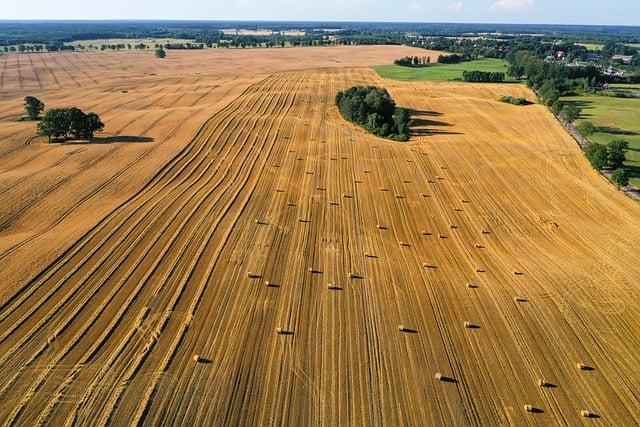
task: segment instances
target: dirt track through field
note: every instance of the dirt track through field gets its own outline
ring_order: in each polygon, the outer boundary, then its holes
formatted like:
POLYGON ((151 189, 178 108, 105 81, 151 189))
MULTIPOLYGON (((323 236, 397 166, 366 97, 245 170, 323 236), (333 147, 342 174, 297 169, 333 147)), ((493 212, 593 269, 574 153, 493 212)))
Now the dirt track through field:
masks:
POLYGON ((640 206, 615 191, 590 168, 570 138, 542 106, 517 107, 497 102, 502 94, 532 96, 520 86, 384 82, 368 69, 278 72, 252 84, 201 126, 195 137, 138 192, 93 227, 32 280, 13 293, 0 308, 0 417, 6 424, 125 424, 272 425, 576 424, 634 425, 640 422, 638 354, 640 322, 637 300, 640 206), (332 104, 336 92, 352 84, 384 84, 401 105, 418 111, 413 141, 405 144, 377 139, 342 121, 332 104), (600 418, 581 418, 582 409, 596 413, 600 418), (452 381, 435 380, 436 371, 452 381), (577 370, 579 361, 594 369, 577 370), (525 412, 527 403, 541 412, 525 412), (539 387, 540 378, 553 386, 539 387))

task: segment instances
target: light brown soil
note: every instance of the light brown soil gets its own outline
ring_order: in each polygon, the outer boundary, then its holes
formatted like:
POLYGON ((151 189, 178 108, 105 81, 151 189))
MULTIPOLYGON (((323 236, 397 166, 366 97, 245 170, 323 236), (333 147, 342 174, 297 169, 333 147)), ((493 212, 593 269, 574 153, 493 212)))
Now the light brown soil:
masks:
MULTIPOLYGON (((637 393, 640 316, 637 298, 640 275, 639 205, 616 191, 590 168, 579 149, 543 106, 516 107, 497 101, 503 95, 532 96, 523 86, 389 82, 364 68, 274 73, 250 85, 210 118, 178 155, 165 164, 147 186, 97 224, 0 308, 0 415, 5 423, 95 424, 302 425, 421 425, 578 424, 634 425, 640 422, 640 404, 637 393), (332 104, 336 91, 361 83, 386 86, 400 105, 418 110, 412 142, 399 143, 378 139, 343 121, 332 104), (579 414, 586 409, 601 417, 589 420, 579 414), (594 370, 578 370, 576 363, 584 363, 594 370), (453 381, 435 380, 436 371, 453 381), (555 386, 540 388, 539 378, 555 386), (527 403, 540 412, 525 412, 527 403), (399 324, 414 332, 400 332, 399 324)), ((52 210, 62 196, 44 195, 52 210)), ((2 267, 14 271, 14 262, 29 260, 25 254, 2 267)))

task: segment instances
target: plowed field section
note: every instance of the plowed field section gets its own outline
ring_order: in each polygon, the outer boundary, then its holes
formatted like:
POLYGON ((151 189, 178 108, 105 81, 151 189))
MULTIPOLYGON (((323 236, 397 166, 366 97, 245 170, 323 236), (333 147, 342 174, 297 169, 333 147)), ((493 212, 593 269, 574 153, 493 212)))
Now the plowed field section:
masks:
POLYGON ((590 168, 575 145, 542 106, 517 107, 497 102, 501 95, 532 95, 518 86, 386 82, 366 69, 278 73, 255 84, 205 123, 193 140, 154 177, 146 187, 107 216, 0 307, 0 418, 4 423, 24 425, 119 424, 237 425, 582 424, 581 410, 590 410, 600 417, 589 421, 610 425, 631 425, 640 423, 639 383, 640 313, 636 299, 639 280, 638 205, 616 192, 590 168), (377 139, 341 120, 332 104, 336 92, 354 84, 386 85, 400 105, 416 109, 415 137, 407 144, 377 139), (532 405, 538 412, 526 412, 523 405, 532 405), (577 362, 593 369, 578 370, 577 362), (437 372, 450 381, 434 379, 437 372))

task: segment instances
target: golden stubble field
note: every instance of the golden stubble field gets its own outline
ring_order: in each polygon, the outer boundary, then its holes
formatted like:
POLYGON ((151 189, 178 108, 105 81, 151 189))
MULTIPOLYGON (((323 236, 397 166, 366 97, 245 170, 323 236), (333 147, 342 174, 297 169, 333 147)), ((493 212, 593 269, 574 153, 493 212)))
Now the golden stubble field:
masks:
MULTIPOLYGON (((33 265, 33 277, 7 288, 0 312, 0 418, 6 424, 158 424, 423 425, 570 424, 634 425, 640 422, 639 382, 640 318, 638 301, 639 205, 616 191, 589 167, 576 145, 542 106, 518 107, 497 102, 501 95, 534 96, 522 86, 385 82, 367 67, 266 72, 245 82, 239 93, 217 103, 211 94, 210 117, 194 127, 188 142, 163 143, 174 152, 143 167, 116 152, 109 164, 131 165, 121 186, 109 182, 100 198, 119 199, 82 208, 88 218, 67 223, 80 239, 49 238, 62 249, 50 266, 33 265), (408 144, 377 139, 342 121, 332 103, 336 92, 356 83, 386 86, 400 105, 417 110, 415 135, 408 144), (581 417, 583 409, 598 417, 581 417)), ((59 203, 70 207, 79 188, 62 185, 52 192, 31 196, 48 208, 33 216, 1 214, 26 236, 58 234, 34 219, 60 216, 53 210, 59 203)), ((0 258, 3 271, 15 272, 32 261, 27 250, 0 258)), ((36 142, 19 150, 41 148, 43 163, 59 149, 94 147, 48 147, 36 142)), ((148 122, 140 117, 137 127, 120 135, 139 135, 148 122)), ((113 143, 104 147, 134 149, 142 144, 113 143)), ((20 184, 26 195, 40 191, 35 184, 20 184)), ((2 184, 12 187, 3 169, 2 184)), ((79 175, 96 173, 91 165, 79 175)))
POLYGON ((0 268, 0 302, 32 277, 104 216, 139 190, 172 158, 189 142, 208 119, 253 84, 273 73, 286 70, 367 65, 390 62, 396 57, 411 54, 437 54, 409 48, 382 46, 284 49, 214 49, 192 52, 170 51, 164 60, 155 59, 152 52, 23 54, 0 56, 0 201, 0 264, 11 268, 0 268), (36 123, 18 121, 23 113, 22 103, 25 95, 35 95, 45 102, 47 107, 74 106, 98 113, 106 124, 105 132, 95 144, 47 145, 44 138, 34 138, 36 123))

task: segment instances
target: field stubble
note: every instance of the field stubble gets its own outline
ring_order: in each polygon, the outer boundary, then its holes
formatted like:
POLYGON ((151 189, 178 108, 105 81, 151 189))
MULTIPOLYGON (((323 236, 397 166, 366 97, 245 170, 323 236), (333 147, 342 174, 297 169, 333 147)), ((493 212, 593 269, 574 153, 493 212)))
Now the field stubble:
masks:
POLYGON ((572 140, 542 106, 517 107, 498 102, 501 95, 531 95, 522 86, 388 82, 367 68, 277 73, 250 85, 202 126, 195 138, 152 177, 151 182, 94 226, 29 283, 7 299, 0 309, 0 415, 5 423, 158 424, 523 424, 582 423, 581 410, 593 412, 604 425, 637 425, 640 403, 637 397, 640 314, 634 297, 639 279, 637 229, 638 205, 610 188, 593 172, 572 140), (376 139, 342 120, 331 103, 337 90, 362 83, 386 86, 400 105, 417 111, 418 126, 411 142, 405 144, 376 139), (593 368, 579 371, 577 362, 593 368))

